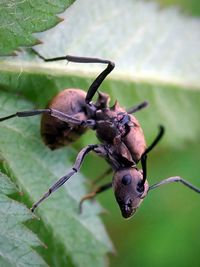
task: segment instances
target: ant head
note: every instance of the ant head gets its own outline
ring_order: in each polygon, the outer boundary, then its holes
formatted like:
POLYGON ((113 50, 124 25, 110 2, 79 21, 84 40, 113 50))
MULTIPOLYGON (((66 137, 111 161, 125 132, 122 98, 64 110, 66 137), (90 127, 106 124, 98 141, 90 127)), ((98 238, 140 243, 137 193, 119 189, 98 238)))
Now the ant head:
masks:
POLYGON ((148 190, 148 184, 146 180, 144 184, 143 182, 143 176, 142 171, 141 171, 136 168, 125 168, 127 169, 122 169, 115 172, 113 179, 113 187, 116 199, 118 203, 123 217, 125 218, 129 218, 134 215, 134 214, 141 203, 143 199, 147 194, 148 190))

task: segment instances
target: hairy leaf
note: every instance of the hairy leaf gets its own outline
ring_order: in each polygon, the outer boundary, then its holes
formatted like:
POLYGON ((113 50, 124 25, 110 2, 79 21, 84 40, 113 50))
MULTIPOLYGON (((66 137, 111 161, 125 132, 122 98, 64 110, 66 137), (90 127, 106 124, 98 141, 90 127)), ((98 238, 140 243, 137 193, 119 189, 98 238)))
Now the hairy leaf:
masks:
MULTIPOLYGON (((159 124, 163 124, 166 128, 166 134, 159 146, 163 152, 165 148, 179 148, 187 144, 198 142, 200 129, 199 121, 200 99, 199 63, 200 55, 198 44, 200 40, 199 27, 200 23, 198 19, 194 19, 182 14, 176 9, 159 9, 158 5, 141 1, 120 1, 116 0, 104 1, 79 0, 66 12, 67 24, 62 24, 48 32, 38 35, 39 39, 43 40, 44 45, 38 46, 37 51, 46 57, 61 56, 67 54, 107 58, 112 60, 116 63, 116 67, 99 89, 110 94, 113 104, 116 98, 121 105, 129 107, 146 99, 150 104, 149 108, 136 114, 143 126, 148 143, 154 138, 157 133, 159 124)), ((58 191, 38 209, 38 214, 41 219, 41 225, 37 231, 43 240, 48 240, 48 250, 45 257, 52 266, 84 266, 102 266, 106 263, 103 258, 106 253, 111 250, 111 245, 97 216, 100 210, 97 205, 86 203, 83 215, 78 215, 78 202, 84 193, 84 178, 80 175, 76 175, 67 182, 66 186, 58 191)), ((87 90, 93 79, 104 67, 100 66, 60 62, 52 63, 46 63, 30 52, 23 52, 16 58, 5 58, 0 63, 1 74, 0 79, 1 91, 0 116, 5 116, 20 110, 43 108, 56 93, 65 88, 80 88, 87 90)), ((45 148, 41 141, 39 133, 39 118, 17 118, 0 124, 0 147, 5 169, 14 176, 18 183, 26 192, 28 197, 32 203, 39 198, 56 179, 68 172, 73 164, 76 153, 73 148, 65 148, 58 151, 52 152, 45 148)), ((99 159, 93 157, 95 164, 90 160, 86 163, 88 176, 96 175, 103 170, 99 165, 99 159)), ((83 147, 84 145, 97 142, 92 132, 84 135, 77 147, 83 147)), ((120 234, 117 230, 113 234, 120 234)))
POLYGON ((47 266, 44 260, 31 248, 37 246, 41 246, 41 242, 35 234, 29 230, 22 224, 26 221, 33 218, 33 216, 27 208, 23 205, 13 200, 6 196, 6 194, 16 193, 16 186, 10 181, 8 177, 0 173, 0 212, 1 216, 0 221, 0 265, 5 267, 10 266, 22 267, 23 266, 47 266))
POLYGON ((0 3, 0 41, 0 55, 7 55, 12 53, 16 49, 20 46, 31 46, 41 41, 39 41, 35 36, 31 35, 36 32, 43 31, 53 26, 62 20, 62 19, 56 16, 57 14, 62 12, 70 5, 75 1, 73 0, 67 0, 45 1, 39 1, 37 0, 33 1, 27 0, 23 1, 17 0, 5 0, 0 3))
MULTIPOLYGON (((65 260, 57 266, 64 266, 69 259, 76 266, 93 266, 103 266, 104 259, 103 256, 108 250, 111 250, 111 245, 106 235, 100 220, 97 215, 100 210, 97 205, 85 205, 85 211, 81 216, 78 211, 78 204, 82 196, 86 193, 83 187, 83 176, 77 175, 68 182, 66 186, 54 195, 45 203, 38 208, 38 214, 46 228, 51 229, 48 238, 52 239, 47 245, 51 242, 57 242, 59 247, 65 247, 65 260)), ((6 166, 17 180, 19 185, 26 190, 28 196, 33 204, 48 188, 53 183, 61 176, 69 172, 72 165, 71 154, 75 154, 70 150, 61 150, 57 152, 52 152, 43 145, 39 133, 39 118, 29 118, 21 120, 17 119, 1 124, 0 139, 0 149, 6 166)), ((26 102, 13 97, 13 95, 1 93, 0 104, 5 113, 18 109, 26 109, 30 110, 34 107, 26 102)), ((57 255, 58 260, 60 255, 57 255)))

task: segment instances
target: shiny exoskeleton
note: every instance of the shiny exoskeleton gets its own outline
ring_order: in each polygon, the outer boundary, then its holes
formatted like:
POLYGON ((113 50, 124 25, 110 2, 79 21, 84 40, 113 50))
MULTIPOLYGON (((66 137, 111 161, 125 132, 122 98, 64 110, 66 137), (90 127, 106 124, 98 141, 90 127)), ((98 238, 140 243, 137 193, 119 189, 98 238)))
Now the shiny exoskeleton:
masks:
POLYGON ((107 64, 107 67, 101 72, 88 89, 87 93, 83 90, 71 88, 63 91, 54 97, 45 109, 18 112, 6 117, 0 118, 0 122, 14 117, 24 117, 42 114, 41 127, 41 134, 44 142, 52 150, 69 144, 73 142, 88 129, 96 131, 97 138, 100 140, 101 144, 89 145, 81 150, 78 155, 75 163, 70 172, 61 178, 51 186, 45 194, 35 203, 31 209, 32 211, 53 192, 63 185, 71 176, 78 172, 85 156, 91 151, 106 159, 114 173, 112 181, 98 188, 81 199, 80 208, 84 200, 92 198, 97 194, 104 191, 109 188, 113 187, 114 193, 124 218, 128 218, 133 215, 148 192, 150 190, 164 184, 179 181, 200 194, 200 190, 178 176, 165 179, 149 188, 147 180, 147 170, 146 166, 147 158, 147 154, 152 150, 162 137, 165 129, 161 126, 158 135, 150 146, 146 147, 144 135, 141 127, 137 119, 131 114, 147 106, 147 101, 127 110, 121 107, 117 101, 111 108, 109 105, 110 97, 106 94, 98 91, 98 89, 105 78, 114 69, 114 63, 108 60, 96 58, 92 58, 68 56, 49 59, 45 59, 40 56, 43 60, 48 61, 67 60, 72 62, 87 63, 96 63, 107 64), (96 92, 99 94, 95 103, 91 102, 96 92), (142 170, 138 169, 137 164, 141 160, 142 170))
MULTIPOLYGON (((44 113, 41 119, 41 135, 44 142, 49 148, 54 149, 67 145, 77 140, 77 138, 86 131, 86 128, 80 125, 72 125, 55 117, 52 117, 50 114, 44 113)), ((59 110, 61 112, 70 116, 73 116, 80 120, 86 120, 89 118, 86 114, 86 104, 85 102, 86 92, 82 90, 78 89, 65 89, 53 98, 48 105, 48 108, 53 109, 59 110)))
MULTIPOLYGON (((131 165, 139 161, 146 148, 146 145, 144 135, 139 123, 133 115, 128 114, 126 110, 119 106, 117 101, 113 107, 109 107, 109 103, 110 99, 108 95, 104 93, 98 93, 98 98, 96 104, 90 103, 89 105, 85 103, 85 99, 86 95, 85 91, 78 89, 66 89, 61 92, 52 99, 48 106, 49 109, 54 109, 73 117, 81 121, 94 120, 93 124, 88 126, 96 131, 97 136, 100 141, 114 146, 112 149, 118 157, 121 157, 129 161, 131 165)), ((79 136, 85 132, 87 128, 86 125, 75 125, 51 116, 49 113, 43 113, 41 121, 41 134, 45 144, 52 149, 58 148, 76 141, 79 136)))

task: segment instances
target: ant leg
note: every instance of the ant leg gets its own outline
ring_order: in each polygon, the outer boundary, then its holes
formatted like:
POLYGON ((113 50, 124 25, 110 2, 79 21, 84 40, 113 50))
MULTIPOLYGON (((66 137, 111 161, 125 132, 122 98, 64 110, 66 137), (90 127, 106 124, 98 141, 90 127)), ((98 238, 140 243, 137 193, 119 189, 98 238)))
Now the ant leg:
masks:
POLYGON ((147 155, 145 154, 146 155, 142 155, 141 160, 141 164, 142 166, 143 176, 142 184, 143 186, 147 178, 147 155))
POLYGON ((145 101, 141 103, 128 109, 127 112, 129 114, 135 113, 136 112, 148 106, 148 102, 146 101, 145 101))
POLYGON ((99 87, 103 81, 107 76, 114 68, 115 66, 114 62, 111 61, 98 58, 85 57, 81 57, 66 55, 67 56, 58 57, 47 59, 43 57, 39 54, 36 52, 37 55, 42 59, 47 62, 58 61, 62 60, 66 60, 70 62, 79 63, 96 63, 107 64, 107 66, 96 78, 90 86, 87 93, 86 98, 85 100, 87 104, 90 102, 97 91, 99 87))
POLYGON ((31 210, 33 213, 35 209, 47 198, 55 191, 60 187, 72 176, 79 171, 83 161, 85 157, 90 151, 95 151, 93 150, 99 146, 97 145, 88 145, 88 146, 82 149, 79 153, 77 157, 74 165, 68 174, 62 177, 50 187, 46 193, 35 203, 33 205, 31 209, 31 210))
POLYGON ((93 186, 94 185, 97 183, 101 180, 108 175, 112 173, 112 168, 108 168, 107 170, 100 175, 94 180, 92 182, 93 186))
POLYGON ((155 147, 162 137, 164 133, 164 128, 161 124, 159 131, 159 132, 155 139, 152 143, 145 151, 142 155, 141 158, 141 162, 143 173, 143 177, 142 184, 143 186, 145 182, 147 177, 147 154, 155 147))
POLYGON ((6 120, 7 120, 14 117, 26 117, 38 115, 45 113, 50 113, 50 110, 48 109, 40 109, 38 110, 33 110, 29 111, 17 112, 14 114, 4 117, 0 118, 0 122, 6 120))
POLYGON ((170 177, 163 180, 149 187, 149 191, 150 190, 154 189, 162 185, 167 184, 173 182, 180 182, 184 185, 188 187, 198 193, 200 193, 200 188, 198 188, 193 185, 187 181, 182 178, 178 176, 174 176, 176 177, 170 177))
POLYGON ((159 132, 155 139, 152 143, 145 151, 142 156, 147 155, 157 144, 160 140, 164 134, 165 129, 164 128, 161 124, 160 127, 159 132))
POLYGON ((40 110, 25 111, 21 112, 17 112, 14 114, 4 117, 0 118, 0 122, 5 120, 10 119, 14 117, 25 117, 34 116, 46 113, 53 117, 55 117, 62 121, 64 121, 70 123, 74 125, 82 125, 86 127, 93 128, 95 125, 95 121, 90 119, 85 121, 80 120, 72 116, 70 116, 64 113, 54 109, 38 109, 40 110))
POLYGON ((98 194, 105 191, 106 190, 112 187, 112 182, 108 183, 99 187, 95 190, 94 191, 89 193, 83 197, 82 198, 80 201, 79 206, 79 210, 81 214, 82 211, 82 206, 84 201, 90 199, 92 199, 98 194))

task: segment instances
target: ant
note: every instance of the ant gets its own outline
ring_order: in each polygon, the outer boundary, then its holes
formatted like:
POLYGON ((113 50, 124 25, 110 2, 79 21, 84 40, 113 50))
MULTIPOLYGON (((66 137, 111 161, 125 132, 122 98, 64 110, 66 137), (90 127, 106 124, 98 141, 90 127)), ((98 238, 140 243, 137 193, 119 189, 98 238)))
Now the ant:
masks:
POLYGON ((90 86, 87 92, 79 89, 66 89, 54 97, 49 104, 46 109, 42 109, 18 112, 0 119, 2 121, 15 117, 28 117, 42 114, 41 125, 41 135, 44 142, 49 148, 53 150, 73 142, 88 129, 94 130, 101 143, 93 145, 88 145, 79 152, 74 165, 69 172, 52 185, 48 190, 31 208, 32 212, 47 198, 55 191, 65 183, 68 179, 79 171, 85 157, 91 151, 104 158, 109 164, 110 168, 106 173, 114 172, 112 182, 107 183, 99 187, 94 191, 83 197, 80 202, 80 210, 84 200, 93 198, 98 194, 112 187, 114 191, 115 197, 124 218, 130 218, 135 212, 149 191, 162 185, 173 182, 180 182, 200 194, 200 189, 178 176, 167 178, 151 186, 148 185, 147 178, 147 154, 158 144, 164 133, 164 127, 160 126, 158 134, 150 146, 146 147, 143 131, 137 119, 132 114, 146 107, 148 103, 146 101, 127 110, 121 107, 117 101, 112 107, 109 107, 110 98, 108 94, 97 91, 101 84, 107 76, 114 68, 115 64, 111 61, 98 58, 67 56, 46 59, 39 55, 38 56, 47 62, 65 60, 69 62, 86 63, 99 63, 107 65, 105 69, 98 75, 90 86), (99 93, 95 103, 91 102, 96 93, 99 93), (137 164, 141 162, 142 170, 138 169, 137 164))

